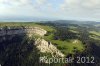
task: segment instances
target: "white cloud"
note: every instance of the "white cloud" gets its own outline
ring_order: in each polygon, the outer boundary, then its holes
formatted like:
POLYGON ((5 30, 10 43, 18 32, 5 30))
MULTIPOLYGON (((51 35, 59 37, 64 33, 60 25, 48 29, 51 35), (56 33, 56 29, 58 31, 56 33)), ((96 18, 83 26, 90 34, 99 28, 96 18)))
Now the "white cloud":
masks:
POLYGON ((85 9, 93 9, 97 8, 95 9, 100 8, 100 0, 64 0, 64 3, 59 6, 63 9, 73 8, 72 9, 76 8, 81 9, 87 8, 85 9))
POLYGON ((53 4, 49 3, 49 0, 35 0, 35 2, 34 6, 40 10, 41 9, 46 9, 44 10, 49 9, 53 6, 51 5, 53 4))
POLYGON ((0 0, 0 5, 6 6, 4 5, 13 6, 19 6, 24 5, 28 5, 32 3, 32 0, 0 0))
POLYGON ((78 0, 64 0, 64 4, 63 2, 60 6, 60 8, 64 10, 69 9, 78 8, 79 6, 78 5, 80 1, 78 0))
POLYGON ((21 16, 25 17, 28 16, 26 17, 30 16, 34 16, 35 17, 40 16, 43 14, 37 10, 33 5, 32 3, 34 2, 31 0, 0 0, 0 18, 2 16, 6 17, 4 16, 12 16, 17 17, 15 16, 19 17, 17 16, 21 17, 21 16))
POLYGON ((35 16, 39 17, 42 16, 53 17, 57 18, 56 17, 63 18, 67 18, 69 17, 76 18, 80 17, 78 18, 95 18, 99 19, 100 15, 100 0, 56 0, 55 1, 51 0, 0 0, 0 16, 17 16, 15 15, 20 16, 35 16), (60 2, 58 4, 58 1, 60 2), (59 1, 64 1, 62 2, 59 1))
POLYGON ((48 1, 46 0, 36 0, 36 2, 37 4, 42 5, 46 3, 48 1))
POLYGON ((86 8, 95 9, 96 7, 96 9, 99 8, 100 8, 100 0, 84 0, 82 4, 82 6, 84 6, 86 8))
POLYGON ((60 4, 60 9, 59 9, 62 16, 66 17, 67 16, 67 17, 72 17, 72 18, 86 18, 86 19, 90 19, 90 20, 95 19, 96 20, 97 19, 97 20, 100 20, 99 17, 100 17, 100 0, 64 0, 64 2, 62 4, 60 4), (67 16, 68 15, 68 16, 67 16))
POLYGON ((5 0, 0 0, 0 3, 3 3, 4 1, 5 0))

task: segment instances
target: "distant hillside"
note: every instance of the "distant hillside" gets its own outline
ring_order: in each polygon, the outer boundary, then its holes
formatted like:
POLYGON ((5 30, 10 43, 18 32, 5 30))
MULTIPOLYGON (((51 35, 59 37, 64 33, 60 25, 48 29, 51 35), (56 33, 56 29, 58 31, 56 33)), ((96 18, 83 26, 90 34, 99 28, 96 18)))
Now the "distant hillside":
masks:
POLYGON ((92 24, 92 25, 96 24, 100 24, 100 22, 92 21, 83 21, 71 20, 58 20, 54 21, 44 21, 47 22, 54 23, 58 23, 65 24, 63 23, 68 24, 92 24))

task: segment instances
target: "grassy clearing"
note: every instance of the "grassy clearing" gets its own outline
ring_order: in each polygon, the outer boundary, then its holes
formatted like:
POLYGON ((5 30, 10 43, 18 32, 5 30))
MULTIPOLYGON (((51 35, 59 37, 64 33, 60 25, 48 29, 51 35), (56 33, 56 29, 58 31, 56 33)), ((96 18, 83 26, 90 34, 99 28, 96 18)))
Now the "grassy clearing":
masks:
POLYGON ((100 40, 100 32, 92 31, 88 32, 90 33, 90 36, 89 37, 96 40, 100 40))
POLYGON ((77 27, 73 26, 68 27, 71 29, 77 29, 77 27))
POLYGON ((56 45, 59 50, 60 50, 65 54, 70 54, 68 53, 74 54, 74 49, 75 47, 77 51, 78 50, 80 52, 82 52, 84 50, 84 46, 81 41, 77 40, 78 41, 75 43, 72 42, 76 41, 76 39, 70 40, 72 39, 63 41, 59 40, 53 40, 53 34, 51 34, 49 35, 44 37, 45 40, 50 41, 55 45, 56 45))
POLYGON ((54 40, 51 41, 55 44, 57 44, 58 49, 62 49, 60 50, 65 54, 73 53, 71 54, 75 53, 73 52, 75 47, 76 49, 77 47, 77 49, 80 53, 84 48, 83 47, 83 43, 82 45, 81 41, 77 40, 79 41, 77 43, 73 43, 74 40, 66 41, 54 40))
POLYGON ((74 33, 79 33, 77 29, 78 28, 74 26, 70 26, 69 28, 69 32, 70 31, 74 33))
POLYGON ((100 36, 100 32, 92 31, 88 32, 91 34, 93 34, 99 36, 100 36))
MULTIPOLYGON (((80 40, 74 39, 64 40, 66 41, 58 40, 54 40, 53 38, 54 34, 52 33, 47 36, 44 36, 44 39, 51 42, 56 46, 57 46, 57 48, 63 52, 63 53, 67 55, 67 54, 72 53, 70 54, 74 54, 74 48, 76 48, 76 50, 79 50, 77 51, 82 52, 84 50, 84 46, 80 40), (75 41, 77 40, 77 42, 76 43, 72 43, 75 41)), ((78 32, 73 30, 73 32, 78 33, 78 32)), ((71 27, 74 28, 76 29, 76 27, 71 27)))
POLYGON ((91 38, 96 40, 100 40, 100 37, 96 36, 88 36, 91 38))
POLYGON ((68 30, 74 33, 80 33, 78 31, 74 30, 68 30))

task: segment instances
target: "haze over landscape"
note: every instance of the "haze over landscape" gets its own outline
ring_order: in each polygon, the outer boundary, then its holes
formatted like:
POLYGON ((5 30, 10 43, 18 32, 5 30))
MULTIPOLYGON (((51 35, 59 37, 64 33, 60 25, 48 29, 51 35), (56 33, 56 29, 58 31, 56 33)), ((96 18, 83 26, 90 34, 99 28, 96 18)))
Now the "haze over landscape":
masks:
POLYGON ((75 20, 90 21, 98 21, 99 23, 100 19, 100 0, 8 0, 10 1, 6 0, 0 0, 0 21, 36 21, 51 20, 75 20))

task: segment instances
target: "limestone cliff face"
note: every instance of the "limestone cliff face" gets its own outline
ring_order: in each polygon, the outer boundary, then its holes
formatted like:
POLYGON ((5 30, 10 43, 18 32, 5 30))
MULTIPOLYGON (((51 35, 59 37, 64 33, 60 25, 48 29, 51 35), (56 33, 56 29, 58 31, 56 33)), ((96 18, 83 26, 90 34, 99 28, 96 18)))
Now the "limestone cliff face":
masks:
POLYGON ((5 29, 7 30, 3 29, 0 29, 0 36, 8 35, 19 34, 37 34, 41 36, 42 36, 47 33, 47 31, 41 28, 37 27, 27 27, 29 28, 25 27, 27 28, 12 28, 14 29, 10 28, 5 29))
MULTIPOLYGON (((35 34, 42 36, 44 36, 47 32, 47 31, 41 28, 37 27, 26 27, 24 28, 15 28, 17 29, 13 28, 14 29, 9 28, 5 30, 3 29, 0 30, 0 36, 8 35, 19 34, 26 34, 30 37, 35 34)), ((52 43, 47 41, 43 39, 38 38, 38 39, 35 40, 35 43, 36 47, 41 51, 39 52, 46 53, 51 53, 52 56, 60 57, 64 57, 64 53, 63 55, 52 43)))
POLYGON ((47 32, 47 31, 41 28, 37 27, 32 27, 34 28, 26 29, 26 32, 29 34, 34 34, 32 33, 37 34, 41 36, 44 36, 47 32))
POLYGON ((35 43, 36 47, 41 51, 39 52, 46 53, 52 53, 50 54, 54 57, 64 57, 64 54, 59 51, 51 42, 47 42, 46 40, 42 39, 41 40, 40 38, 36 40, 35 43))

